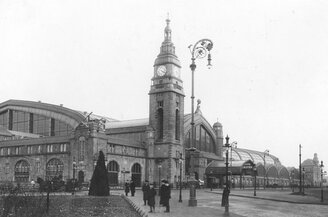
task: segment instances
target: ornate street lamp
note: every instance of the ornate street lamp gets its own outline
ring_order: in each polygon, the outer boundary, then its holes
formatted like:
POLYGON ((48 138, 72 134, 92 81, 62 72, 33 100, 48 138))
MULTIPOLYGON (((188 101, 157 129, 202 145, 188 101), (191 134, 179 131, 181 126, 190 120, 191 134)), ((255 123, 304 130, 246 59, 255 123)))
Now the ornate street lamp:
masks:
POLYGON ((76 194, 75 193, 75 175, 76 165, 75 156, 73 159, 73 181, 72 179, 73 184, 73 188, 72 195, 76 194))
POLYGON ((302 170, 303 180, 303 191, 302 193, 304 196, 305 192, 305 178, 304 180, 305 176, 305 169, 303 166, 302 170))
POLYGON ((213 188, 213 179, 212 174, 213 176, 213 172, 214 171, 210 170, 210 179, 209 179, 211 183, 210 184, 211 186, 210 187, 212 192, 213 188))
POLYGON ((230 148, 231 146, 230 157, 230 172, 231 176, 230 181, 232 184, 232 151, 234 147, 236 150, 237 146, 237 142, 235 140, 233 143, 232 141, 230 148))
POLYGON ((320 188, 321 186, 321 202, 324 202, 323 195, 323 170, 324 164, 323 166, 323 162, 322 160, 320 165, 321 171, 321 181, 320 186, 321 184, 320 188))
POLYGON ((160 194, 160 188, 161 186, 160 185, 161 181, 160 183, 161 175, 161 170, 162 166, 160 161, 158 165, 159 173, 159 182, 157 183, 159 183, 158 187, 159 185, 158 194, 159 196, 160 194))
POLYGON ((179 189, 180 187, 179 192, 179 202, 182 202, 182 185, 181 181, 182 179, 182 165, 183 161, 182 157, 182 153, 178 153, 180 154, 179 163, 180 170, 179 185, 179 189))
POLYGON ((265 158, 267 154, 269 157, 269 151, 267 148, 264 152, 264 174, 265 172, 264 177, 264 189, 266 189, 266 158, 265 158))
POLYGON ((291 179, 292 183, 291 181, 292 185, 291 183, 292 187, 292 192, 294 192, 294 170, 292 170, 291 175, 291 179))
POLYGON ((299 192, 301 195, 302 191, 302 175, 301 160, 301 149, 302 147, 300 143, 299 148, 299 177, 300 181, 299 188, 299 192))
POLYGON ((230 139, 228 135, 227 135, 225 139, 226 139, 225 148, 226 146, 226 172, 225 176, 226 175, 225 192, 228 192, 228 193, 222 195, 227 197, 225 201, 226 201, 225 206, 225 214, 229 215, 229 189, 228 176, 229 175, 228 172, 228 164, 229 166, 228 159, 228 151, 230 146, 231 148, 231 144, 229 144, 229 139, 230 139))
POLYGON ((125 172, 125 168, 124 166, 122 170, 123 176, 123 182, 122 186, 124 187, 125 183, 125 176, 126 170, 125 172))
MULTIPOLYGON (((213 47, 213 43, 211 40, 207 39, 201 39, 193 46, 194 45, 189 45, 188 49, 189 48, 192 56, 191 58, 192 62, 190 66, 192 73, 192 84, 191 105, 191 142, 190 146, 191 148, 195 148, 194 143, 194 91, 194 72, 196 68, 195 60, 204 58, 207 54, 208 62, 208 67, 211 67, 211 56, 210 52, 213 47)), ((196 181, 194 175, 194 165, 193 154, 192 152, 190 156, 191 166, 191 170, 190 174, 192 175, 190 185, 190 191, 189 206, 197 206, 196 193, 195 184, 196 186, 196 181)))
POLYGON ((256 181, 257 169, 255 164, 253 169, 254 173, 254 196, 256 196, 256 183, 257 185, 256 181))

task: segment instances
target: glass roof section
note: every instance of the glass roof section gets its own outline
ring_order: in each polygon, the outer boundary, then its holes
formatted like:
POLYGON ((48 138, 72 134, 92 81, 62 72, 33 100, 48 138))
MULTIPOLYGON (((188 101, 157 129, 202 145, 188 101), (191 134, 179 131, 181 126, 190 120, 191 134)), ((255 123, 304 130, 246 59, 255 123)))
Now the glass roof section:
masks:
POLYGON ((274 164, 274 161, 270 156, 266 155, 265 158, 266 164, 274 164))
POLYGON ((260 163, 264 164, 264 162, 263 158, 259 155, 254 153, 250 153, 250 154, 253 158, 254 159, 254 163, 257 163, 255 164, 260 163))
POLYGON ((232 153, 229 154, 232 154, 231 158, 232 156, 232 160, 241 160, 241 159, 235 150, 233 150, 232 153))
POLYGON ((249 154, 245 152, 239 151, 238 152, 241 157, 243 161, 244 159, 244 161, 249 160, 253 161, 253 160, 249 154))

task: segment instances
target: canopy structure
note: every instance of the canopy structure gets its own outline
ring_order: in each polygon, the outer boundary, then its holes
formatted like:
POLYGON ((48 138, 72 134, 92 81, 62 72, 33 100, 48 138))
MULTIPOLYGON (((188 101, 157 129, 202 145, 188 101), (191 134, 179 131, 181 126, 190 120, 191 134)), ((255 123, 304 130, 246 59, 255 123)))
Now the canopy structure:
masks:
MULTIPOLYGON (((228 167, 228 171, 229 175, 253 175, 253 169, 255 165, 251 160, 246 160, 248 161, 233 161, 233 163, 230 167, 230 161, 228 167)), ((218 177, 226 175, 226 165, 225 161, 214 161, 210 163, 206 169, 205 173, 210 176, 213 176, 218 177)))

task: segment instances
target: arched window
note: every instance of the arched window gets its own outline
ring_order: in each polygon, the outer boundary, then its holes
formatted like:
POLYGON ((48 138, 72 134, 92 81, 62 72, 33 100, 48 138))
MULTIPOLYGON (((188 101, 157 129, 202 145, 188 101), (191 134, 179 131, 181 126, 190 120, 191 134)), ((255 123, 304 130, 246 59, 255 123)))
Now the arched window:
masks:
POLYGON ((176 109, 176 119, 175 134, 175 138, 176 140, 180 140, 180 114, 178 109, 176 109))
POLYGON ((15 181, 18 182, 28 182, 29 180, 29 176, 30 166, 28 162, 24 160, 21 160, 17 162, 15 166, 15 181))
MULTIPOLYGON (((211 135, 206 128, 202 125, 197 125, 199 126, 195 126, 195 133, 194 137, 195 137, 194 143, 194 147, 195 147, 199 150, 206 152, 215 153, 216 148, 215 147, 215 141, 211 135)), ((184 143, 184 145, 186 148, 190 148, 191 146, 191 130, 189 130, 189 131, 186 135, 184 143)))
POLYGON ((163 139, 163 125, 164 127, 163 118, 163 109, 161 108, 160 107, 157 111, 157 117, 158 121, 157 126, 158 139, 163 139))
POLYGON ((119 166, 117 162, 115 161, 110 161, 107 166, 108 174, 109 185, 113 185, 112 186, 118 185, 118 178, 119 166))
POLYGON ((83 136, 79 138, 79 148, 78 146, 79 150, 79 159, 77 160, 82 161, 84 160, 85 150, 85 141, 86 143, 85 136, 84 138, 83 136))
POLYGON ((53 158, 55 159, 51 159, 47 164, 46 169, 46 178, 47 180, 51 180, 55 177, 63 178, 63 174, 64 166, 62 161, 56 158, 53 158))
POLYGON ((132 179, 135 183, 136 186, 140 187, 141 185, 141 173, 142 175, 141 169, 141 165, 139 163, 135 163, 132 167, 132 179))

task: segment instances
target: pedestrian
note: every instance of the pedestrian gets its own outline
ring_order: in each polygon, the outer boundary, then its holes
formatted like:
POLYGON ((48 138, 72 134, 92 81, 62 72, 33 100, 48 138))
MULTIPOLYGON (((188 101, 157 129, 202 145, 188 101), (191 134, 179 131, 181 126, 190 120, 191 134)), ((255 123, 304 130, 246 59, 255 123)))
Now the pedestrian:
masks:
POLYGON ((142 187, 143 195, 144 206, 145 205, 147 205, 148 196, 148 192, 150 189, 149 183, 148 180, 145 180, 145 182, 142 187))
POLYGON ((125 194, 127 197, 130 190, 129 183, 128 180, 125 184, 125 194))
POLYGON ((163 180, 162 183, 161 187, 160 188, 160 205, 162 205, 166 207, 166 210, 163 212, 170 212, 170 208, 169 201, 171 197, 171 191, 170 186, 167 180, 163 180))
POLYGON ((148 204, 150 208, 150 212, 149 210, 150 213, 155 212, 155 201, 156 189, 155 191, 154 186, 152 182, 149 186, 150 189, 148 190, 147 194, 148 204))
POLYGON ((131 196, 133 197, 135 193, 135 184, 133 180, 131 180, 130 184, 131 196))
POLYGON ((224 188, 222 196, 221 206, 224 207, 229 204, 229 198, 230 190, 229 185, 225 185, 224 188))

